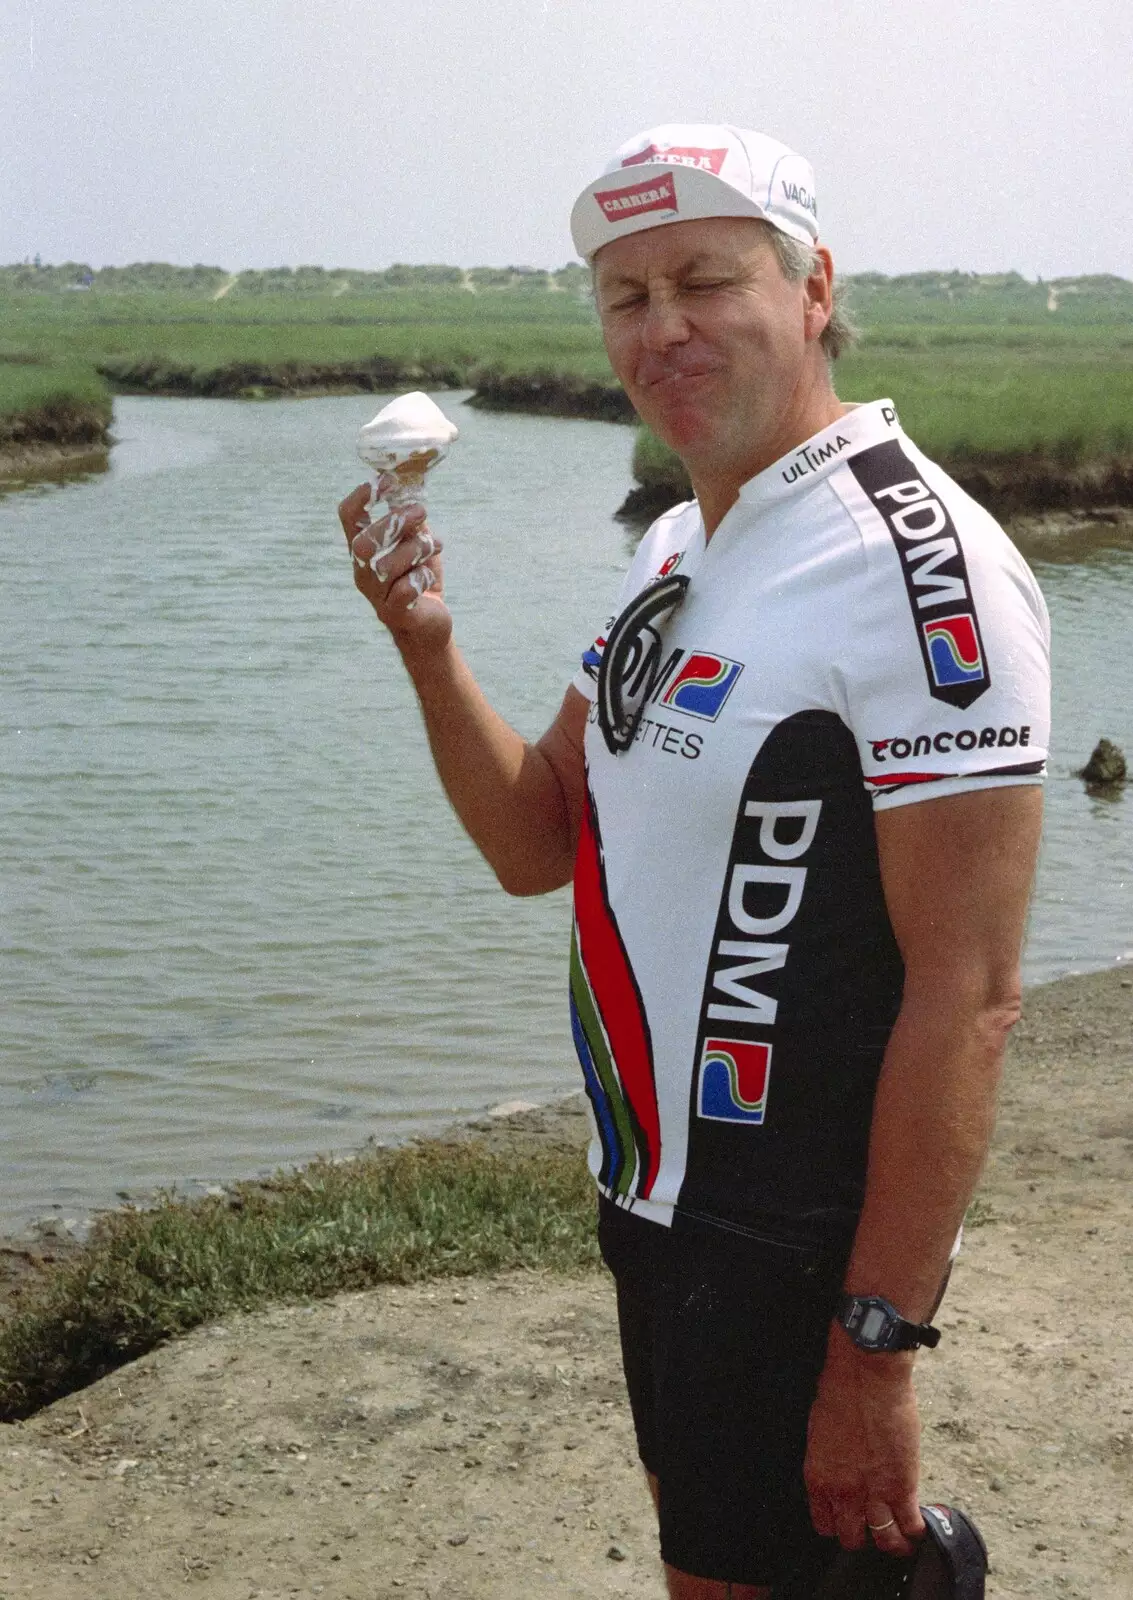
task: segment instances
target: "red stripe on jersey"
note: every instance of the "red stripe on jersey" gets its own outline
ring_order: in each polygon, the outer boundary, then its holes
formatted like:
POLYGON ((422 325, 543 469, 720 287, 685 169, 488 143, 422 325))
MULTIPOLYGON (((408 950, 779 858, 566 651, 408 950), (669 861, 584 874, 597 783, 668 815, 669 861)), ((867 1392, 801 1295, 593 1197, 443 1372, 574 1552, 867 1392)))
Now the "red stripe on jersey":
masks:
POLYGON ((939 781, 950 776, 970 776, 966 774, 923 773, 903 773, 891 775, 865 776, 865 782, 879 788, 895 788, 903 785, 939 781))
POLYGON ((944 780, 948 778, 971 779, 1004 776, 1040 776, 1045 773, 1046 765, 1045 757, 1036 761, 983 769, 965 773, 906 773, 890 775, 865 775, 865 782, 877 788, 891 790, 905 785, 944 780))

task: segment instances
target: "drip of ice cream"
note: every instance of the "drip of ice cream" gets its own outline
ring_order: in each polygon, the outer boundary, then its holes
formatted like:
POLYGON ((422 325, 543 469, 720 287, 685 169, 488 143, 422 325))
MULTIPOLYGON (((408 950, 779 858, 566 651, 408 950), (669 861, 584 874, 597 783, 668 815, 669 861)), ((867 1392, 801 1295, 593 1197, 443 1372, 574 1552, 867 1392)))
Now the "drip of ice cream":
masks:
POLYGON ((378 481, 383 474, 392 476, 394 483, 382 485, 382 496, 393 510, 410 501, 422 503, 425 473, 445 456, 450 445, 458 437, 458 430, 426 394, 414 391, 391 402, 360 430, 357 443, 358 455, 371 470, 374 491, 368 510, 372 513, 378 502, 378 481))

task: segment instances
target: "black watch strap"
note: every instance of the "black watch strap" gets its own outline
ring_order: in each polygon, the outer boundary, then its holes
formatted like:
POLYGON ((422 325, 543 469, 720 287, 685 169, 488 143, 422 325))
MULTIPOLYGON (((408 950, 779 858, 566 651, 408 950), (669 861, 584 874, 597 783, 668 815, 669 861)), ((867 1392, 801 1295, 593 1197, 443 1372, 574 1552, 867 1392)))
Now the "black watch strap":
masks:
POLYGON ((843 1293, 839 1298, 836 1310, 836 1319, 856 1345, 865 1351, 877 1353, 894 1353, 921 1347, 934 1348, 940 1341, 940 1331, 929 1323, 918 1324, 904 1319, 889 1302, 878 1296, 859 1296, 843 1293))

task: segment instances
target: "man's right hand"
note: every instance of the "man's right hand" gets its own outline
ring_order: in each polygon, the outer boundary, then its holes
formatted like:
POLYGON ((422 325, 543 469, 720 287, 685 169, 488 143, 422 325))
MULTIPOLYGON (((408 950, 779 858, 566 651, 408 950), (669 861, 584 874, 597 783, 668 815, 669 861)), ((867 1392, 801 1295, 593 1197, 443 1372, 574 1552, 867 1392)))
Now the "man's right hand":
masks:
POLYGON ((337 511, 351 552, 356 587, 371 604, 380 621, 389 629, 404 657, 442 650, 452 635, 452 618, 443 597, 443 571, 440 559, 441 544, 427 528, 425 507, 412 504, 371 523, 367 510, 372 487, 363 483, 341 502, 337 511), (375 554, 395 538, 391 548, 374 561, 375 554))

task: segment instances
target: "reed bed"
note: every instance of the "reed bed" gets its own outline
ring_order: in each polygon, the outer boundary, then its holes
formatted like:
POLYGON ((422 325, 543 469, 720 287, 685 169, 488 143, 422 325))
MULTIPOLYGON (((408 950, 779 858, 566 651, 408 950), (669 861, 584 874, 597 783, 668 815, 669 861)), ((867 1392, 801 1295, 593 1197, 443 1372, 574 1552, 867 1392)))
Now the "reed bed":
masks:
MULTIPOLYGON (((420 386, 483 388, 485 403, 538 411, 629 420, 603 351, 594 309, 577 274, 553 292, 539 275, 492 288, 482 268, 483 289, 416 281, 368 293, 303 291, 315 269, 286 277, 287 292, 272 292, 277 274, 243 274, 225 296, 131 287, 74 293, 5 288, 0 270, 0 419, 34 408, 50 389, 91 403, 112 391, 247 396, 420 386)), ((849 398, 890 395, 917 442, 940 459, 1003 463, 1040 458, 1067 465, 1127 458, 1133 450, 1133 286, 1116 279, 1081 279, 1060 288, 961 274, 925 274, 890 281, 869 274, 850 282, 851 301, 865 329, 864 342, 838 368, 839 391, 849 398)))

